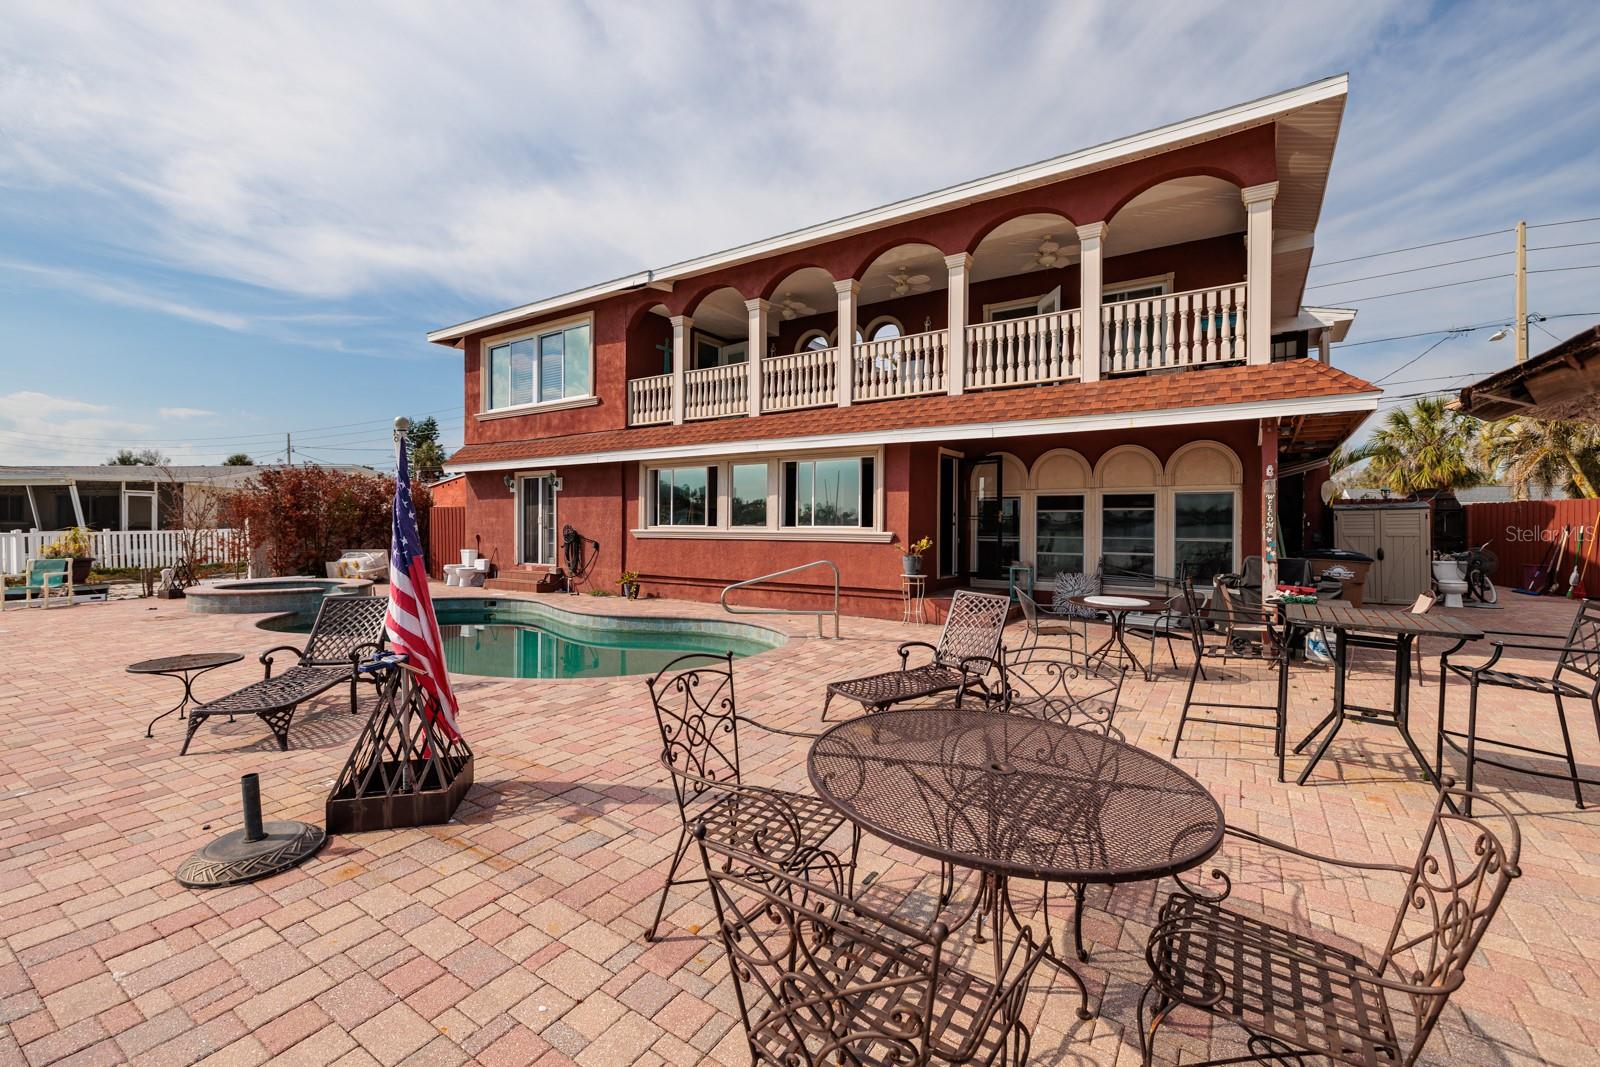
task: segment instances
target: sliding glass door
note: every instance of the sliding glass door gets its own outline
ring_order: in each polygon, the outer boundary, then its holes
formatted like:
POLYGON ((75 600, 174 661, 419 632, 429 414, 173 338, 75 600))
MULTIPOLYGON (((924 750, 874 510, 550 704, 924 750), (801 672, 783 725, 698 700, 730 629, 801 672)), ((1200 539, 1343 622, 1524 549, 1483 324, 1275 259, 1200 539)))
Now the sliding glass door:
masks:
POLYGON ((554 475, 525 476, 519 479, 520 505, 520 528, 519 563, 553 566, 556 562, 556 515, 554 481, 554 475))

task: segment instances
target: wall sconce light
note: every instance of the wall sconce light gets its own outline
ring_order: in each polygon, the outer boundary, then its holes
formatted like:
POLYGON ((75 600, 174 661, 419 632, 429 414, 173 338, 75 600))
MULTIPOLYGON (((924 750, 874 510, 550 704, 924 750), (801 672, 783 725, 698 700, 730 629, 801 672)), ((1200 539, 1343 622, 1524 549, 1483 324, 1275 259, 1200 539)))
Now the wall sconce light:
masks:
POLYGON ((562 491, 564 487, 564 483, 562 477, 558 476, 551 477, 551 487, 553 491, 558 492, 562 491))
POLYGON ((513 490, 515 486, 515 477, 511 474, 506 474, 503 479, 504 486, 509 491, 513 490))

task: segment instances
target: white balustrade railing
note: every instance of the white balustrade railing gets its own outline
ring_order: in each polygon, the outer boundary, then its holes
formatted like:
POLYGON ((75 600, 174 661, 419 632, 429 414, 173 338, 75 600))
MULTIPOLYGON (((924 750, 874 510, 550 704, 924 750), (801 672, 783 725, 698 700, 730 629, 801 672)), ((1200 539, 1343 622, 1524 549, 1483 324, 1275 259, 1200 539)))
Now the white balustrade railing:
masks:
POLYGON ((917 334, 858 343, 853 349, 855 370, 853 398, 857 400, 872 400, 942 392, 946 389, 946 356, 949 331, 937 330, 917 334))
POLYGON ((685 371, 684 376, 684 418, 689 419, 706 419, 747 413, 748 367, 743 363, 685 371))
MULTIPOLYGON (((235 562, 244 555, 243 538, 238 531, 224 528, 201 530, 158 530, 100 531, 91 533, 92 552, 97 568, 102 570, 144 567, 158 568, 175 565, 185 558, 191 544, 204 563, 235 562)), ((0 574, 24 574, 28 560, 42 557, 44 549, 62 536, 62 531, 0 531, 0 574)))
POLYGON ((1022 318, 972 324, 967 327, 967 355, 966 388, 983 388, 1074 379, 1080 376, 1081 316, 1076 309, 1022 318))
POLYGON ((838 352, 833 348, 809 350, 792 354, 761 359, 761 408, 763 412, 837 404, 838 352))
POLYGON ((630 426, 650 425, 670 422, 672 415, 672 374, 664 374, 645 378, 629 379, 628 384, 628 422, 630 426))
POLYGON ((1103 368, 1109 375, 1244 360, 1246 356, 1246 284, 1239 284, 1104 304, 1101 309, 1103 368))

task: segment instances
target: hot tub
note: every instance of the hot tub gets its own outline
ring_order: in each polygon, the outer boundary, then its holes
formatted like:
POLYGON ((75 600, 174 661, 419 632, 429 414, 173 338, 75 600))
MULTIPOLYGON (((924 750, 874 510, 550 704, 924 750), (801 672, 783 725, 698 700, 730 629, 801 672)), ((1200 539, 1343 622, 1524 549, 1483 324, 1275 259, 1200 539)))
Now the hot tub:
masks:
POLYGON ((335 579, 300 576, 230 580, 190 587, 185 593, 189 611, 204 614, 246 614, 291 612, 303 616, 315 616, 323 597, 339 595, 371 595, 374 582, 367 579, 335 579))

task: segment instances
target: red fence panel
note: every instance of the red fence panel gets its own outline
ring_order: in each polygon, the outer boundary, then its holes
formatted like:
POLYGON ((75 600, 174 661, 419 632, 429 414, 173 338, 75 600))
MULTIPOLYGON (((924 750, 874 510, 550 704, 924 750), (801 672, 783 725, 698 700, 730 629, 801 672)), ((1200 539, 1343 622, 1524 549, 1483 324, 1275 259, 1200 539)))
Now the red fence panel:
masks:
POLYGON ((1512 587, 1523 585, 1528 567, 1548 562, 1554 543, 1560 540, 1564 528, 1568 531, 1567 546, 1557 564, 1556 584, 1564 593, 1573 565, 1578 532, 1581 528, 1588 565, 1581 588, 1584 596, 1600 596, 1600 545, 1593 544, 1600 517, 1600 501, 1589 499, 1474 503, 1466 505, 1468 543, 1474 546, 1486 543, 1500 561, 1493 580, 1497 586, 1512 587))
POLYGON ((466 507, 434 507, 430 510, 430 523, 428 537, 428 567, 430 576, 436 580, 444 581, 443 565, 458 562, 460 550, 465 547, 466 507))

